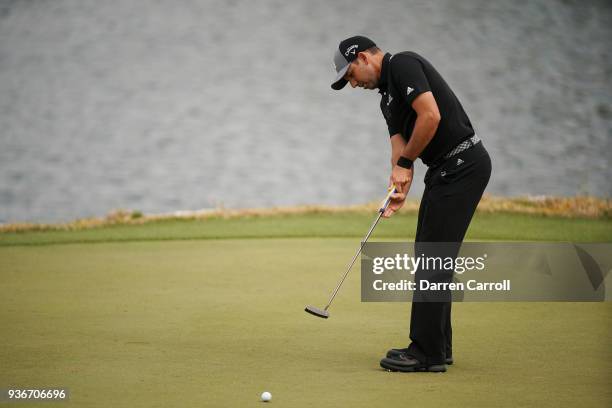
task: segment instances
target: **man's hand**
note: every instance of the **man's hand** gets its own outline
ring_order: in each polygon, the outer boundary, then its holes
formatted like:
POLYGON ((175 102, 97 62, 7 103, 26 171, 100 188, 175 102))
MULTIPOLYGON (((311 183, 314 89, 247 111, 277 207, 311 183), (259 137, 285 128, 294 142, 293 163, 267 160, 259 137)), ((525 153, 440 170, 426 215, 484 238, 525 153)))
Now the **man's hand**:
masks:
POLYGON ((390 184, 395 185, 397 192, 391 196, 390 202, 387 208, 383 213, 383 217, 387 218, 391 216, 403 206, 412 183, 413 175, 413 168, 409 169, 395 165, 390 178, 390 184))
POLYGON ((410 188, 413 176, 413 168, 408 169, 397 165, 393 167, 392 173, 390 179, 391 184, 396 186, 397 191, 403 195, 404 200, 410 188))

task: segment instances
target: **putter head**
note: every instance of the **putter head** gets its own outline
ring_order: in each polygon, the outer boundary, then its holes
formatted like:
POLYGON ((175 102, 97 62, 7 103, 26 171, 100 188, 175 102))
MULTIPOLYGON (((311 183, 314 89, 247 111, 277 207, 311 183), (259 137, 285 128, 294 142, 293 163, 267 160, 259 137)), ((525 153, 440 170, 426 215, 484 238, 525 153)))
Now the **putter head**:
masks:
POLYGON ((322 310, 317 308, 313 306, 308 305, 305 309, 306 312, 318 317, 326 319, 329 317, 329 312, 326 310, 322 310))

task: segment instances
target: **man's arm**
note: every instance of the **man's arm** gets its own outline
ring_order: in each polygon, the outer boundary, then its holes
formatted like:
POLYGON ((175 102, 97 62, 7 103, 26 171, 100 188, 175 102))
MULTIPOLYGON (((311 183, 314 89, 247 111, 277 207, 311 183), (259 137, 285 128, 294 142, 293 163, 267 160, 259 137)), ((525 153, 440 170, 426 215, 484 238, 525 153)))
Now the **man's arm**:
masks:
POLYGON ((413 161, 419 156, 434 136, 441 118, 437 104, 431 92, 424 92, 415 98, 411 105, 417 114, 414 128, 411 136, 409 142, 404 144, 402 149, 400 140, 402 135, 395 135, 391 137, 392 149, 392 162, 393 168, 389 183, 397 187, 398 192, 392 196, 391 202, 383 215, 387 218, 402 207, 412 183, 413 172, 413 168, 408 169, 397 165, 397 160, 399 160, 399 155, 396 159, 395 155, 399 150, 401 156, 413 161))
POLYGON ((390 139, 391 145, 391 168, 393 168, 396 164, 402 154, 406 144, 405 140, 402 137, 400 133, 392 135, 390 139))
POLYGON ((416 97, 412 104, 412 108, 417 112, 417 116, 411 137, 400 154, 405 157, 413 161, 419 156, 434 136, 441 118, 437 104, 433 95, 431 92, 425 92, 416 97))

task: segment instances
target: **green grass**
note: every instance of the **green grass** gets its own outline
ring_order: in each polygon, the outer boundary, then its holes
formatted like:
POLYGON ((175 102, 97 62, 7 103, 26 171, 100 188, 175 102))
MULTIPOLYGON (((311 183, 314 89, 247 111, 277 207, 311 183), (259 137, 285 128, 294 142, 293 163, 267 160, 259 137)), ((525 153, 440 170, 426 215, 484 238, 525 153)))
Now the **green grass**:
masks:
MULTIPOLYGON (((303 313, 305 304, 323 305, 373 217, 367 215, 304 216, 173 222, 69 232, 3 234, 0 250, 0 387, 66 386, 71 390, 71 407, 259 407, 259 395, 266 390, 273 394, 272 407, 373 407, 406 406, 424 407, 611 406, 612 394, 608 381, 612 378, 612 304, 604 303, 460 303, 453 305, 455 363, 446 374, 405 374, 384 372, 377 364, 387 349, 408 344, 409 303, 360 303, 359 272, 353 271, 335 302, 328 321, 303 313)), ((593 241, 610 241, 610 221, 560 219, 479 214, 468 235, 473 239, 515 239, 593 241)), ((414 233, 414 218, 408 215, 383 221, 376 238, 404 238, 414 233)), ((14 406, 49 406, 21 403, 14 406)))
MULTIPOLYGON (((297 237, 362 237, 373 220, 374 214, 337 213, 339 214, 311 214, 237 218, 215 218, 203 220, 172 220, 153 222, 140 225, 121 225, 73 231, 57 231, 6 233, 0 233, 0 246, 11 245, 40 245, 73 243, 160 240, 260 238, 297 237)), ((479 213, 475 216, 467 235, 467 239, 476 240, 512 240, 602 242, 612 241, 612 218, 599 219, 563 218, 510 214, 479 213)), ((378 239, 408 239, 414 237, 416 227, 416 214, 403 214, 381 221, 373 236, 378 239)))

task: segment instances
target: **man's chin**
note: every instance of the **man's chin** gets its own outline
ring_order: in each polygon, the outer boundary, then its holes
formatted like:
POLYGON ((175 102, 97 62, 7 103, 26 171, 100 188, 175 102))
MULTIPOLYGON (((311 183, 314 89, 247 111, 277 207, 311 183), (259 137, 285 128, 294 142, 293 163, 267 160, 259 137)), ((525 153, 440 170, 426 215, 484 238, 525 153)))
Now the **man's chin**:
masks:
POLYGON ((374 83, 372 84, 368 84, 366 88, 364 88, 370 90, 374 90, 378 89, 378 83, 374 83))

